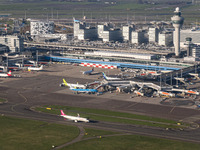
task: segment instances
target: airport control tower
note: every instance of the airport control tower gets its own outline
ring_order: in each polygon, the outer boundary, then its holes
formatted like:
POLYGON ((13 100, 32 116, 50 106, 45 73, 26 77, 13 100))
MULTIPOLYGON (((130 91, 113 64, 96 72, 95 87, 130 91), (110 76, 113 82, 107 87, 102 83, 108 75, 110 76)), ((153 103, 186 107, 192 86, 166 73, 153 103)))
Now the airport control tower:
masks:
POLYGON ((184 21, 184 19, 185 18, 181 17, 181 12, 179 8, 180 7, 177 7, 174 12, 174 16, 172 17, 171 18, 173 25, 175 29, 174 35, 174 39, 175 53, 176 56, 179 56, 180 52, 180 28, 181 28, 184 21))

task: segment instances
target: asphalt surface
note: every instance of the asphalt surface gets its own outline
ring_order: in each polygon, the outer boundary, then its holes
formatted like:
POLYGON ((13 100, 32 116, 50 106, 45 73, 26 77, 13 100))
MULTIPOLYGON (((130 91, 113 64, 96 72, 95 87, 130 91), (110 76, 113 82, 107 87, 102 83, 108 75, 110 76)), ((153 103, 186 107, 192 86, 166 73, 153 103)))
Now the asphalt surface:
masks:
MULTIPOLYGON (((68 65, 53 65, 45 68, 46 71, 30 73, 31 72, 20 72, 21 78, 8 78, 0 80, 0 97, 7 99, 8 102, 0 105, 0 113, 5 115, 31 119, 63 124, 67 124, 85 127, 89 127, 108 130, 117 131, 124 133, 139 134, 178 140, 200 143, 200 130, 197 124, 200 124, 200 112, 199 110, 182 107, 172 106, 150 103, 138 102, 131 100, 129 95, 117 95, 113 93, 107 93, 104 95, 95 96, 97 95, 77 94, 79 95, 74 94, 69 90, 64 87, 58 87, 64 77, 68 82, 77 83, 75 82, 83 83, 90 82, 98 79, 100 75, 97 73, 95 75, 87 76, 83 76, 79 71, 91 69, 89 68, 79 67, 68 65), (185 130, 167 130, 153 127, 149 127, 116 123, 102 122, 80 123, 74 123, 70 121, 66 121, 61 117, 54 115, 36 112, 31 110, 32 107, 44 105, 50 105, 48 104, 66 105, 71 106, 102 109, 119 111, 153 116, 178 120, 186 120, 189 122, 193 122, 197 123, 195 129, 185 130)), ((113 70, 108 73, 116 74, 117 70, 113 70)), ((97 72, 102 70, 96 69, 97 72)))

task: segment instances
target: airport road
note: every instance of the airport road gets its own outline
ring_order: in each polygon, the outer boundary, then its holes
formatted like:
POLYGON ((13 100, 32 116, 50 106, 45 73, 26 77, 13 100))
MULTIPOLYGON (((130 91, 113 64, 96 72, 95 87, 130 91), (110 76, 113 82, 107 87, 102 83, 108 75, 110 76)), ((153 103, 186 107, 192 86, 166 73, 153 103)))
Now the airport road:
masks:
MULTIPOLYGON (((174 119, 182 119, 195 117, 197 124, 200 119, 200 111, 193 109, 184 108, 159 105, 135 102, 130 100, 129 96, 125 96, 122 101, 121 96, 115 97, 110 93, 101 96, 81 94, 75 95, 71 93, 72 92, 58 85, 62 82, 63 77, 71 82, 76 82, 83 83, 93 81, 97 79, 98 75, 90 76, 84 76, 80 75, 80 68, 78 67, 67 66, 68 68, 63 69, 64 66, 51 65, 53 66, 45 69, 48 71, 32 73, 22 73, 22 78, 14 78, 2 79, 0 86, 0 97, 8 99, 8 103, 0 105, 0 113, 6 115, 39 120, 63 124, 78 125, 72 122, 63 120, 63 118, 53 115, 42 113, 36 112, 29 109, 35 106, 53 104, 74 106, 91 108, 106 109, 126 112, 133 113, 143 114, 160 117, 174 119)), ((153 128, 115 123, 101 122, 95 122, 91 123, 77 123, 79 125, 101 129, 116 131, 120 131, 126 133, 145 135, 174 139, 199 143, 200 133, 200 129, 191 130, 183 131, 176 131, 153 128)), ((84 71, 91 68, 83 68, 84 71)), ((115 70, 109 72, 114 73, 117 71, 115 70)))

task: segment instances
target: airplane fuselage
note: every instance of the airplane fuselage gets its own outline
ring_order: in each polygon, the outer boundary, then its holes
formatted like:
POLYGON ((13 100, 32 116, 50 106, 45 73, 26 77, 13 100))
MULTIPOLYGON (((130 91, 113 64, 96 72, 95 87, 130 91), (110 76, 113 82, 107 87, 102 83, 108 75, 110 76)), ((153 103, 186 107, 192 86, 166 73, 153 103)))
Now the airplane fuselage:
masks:
POLYGON ((91 70, 83 72, 83 74, 88 75, 90 75, 93 71, 94 70, 91 70))
POLYGON ((8 75, 6 74, 1 73, 0 76, 1 77, 8 77, 8 75))
POLYGON ((89 122, 89 120, 85 118, 81 117, 78 117, 66 115, 60 115, 63 117, 69 120, 73 120, 75 122, 80 122, 78 121, 83 122, 89 122))
POLYGON ((71 90, 78 92, 85 93, 94 93, 99 92, 95 89, 80 89, 72 88, 71 90))
POLYGON ((43 70, 43 66, 39 67, 28 67, 28 70, 37 71, 43 70))

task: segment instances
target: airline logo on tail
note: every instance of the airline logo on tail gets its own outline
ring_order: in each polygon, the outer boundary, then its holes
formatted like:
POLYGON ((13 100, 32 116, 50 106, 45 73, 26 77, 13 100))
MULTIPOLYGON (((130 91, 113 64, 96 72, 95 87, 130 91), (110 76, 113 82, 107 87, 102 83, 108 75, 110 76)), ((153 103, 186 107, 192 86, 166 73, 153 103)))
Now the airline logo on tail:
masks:
POLYGON ((65 116, 65 112, 64 114, 63 110, 61 110, 61 116, 65 116))
POLYGON ((66 86, 68 86, 66 81, 65 80, 64 78, 63 80, 63 84, 66 86))
POLYGON ((11 76, 11 70, 10 70, 7 75, 10 76, 11 76))
POLYGON ((103 71, 102 75, 103 73, 103 78, 107 80, 107 77, 103 71))

